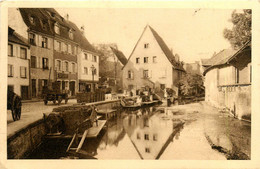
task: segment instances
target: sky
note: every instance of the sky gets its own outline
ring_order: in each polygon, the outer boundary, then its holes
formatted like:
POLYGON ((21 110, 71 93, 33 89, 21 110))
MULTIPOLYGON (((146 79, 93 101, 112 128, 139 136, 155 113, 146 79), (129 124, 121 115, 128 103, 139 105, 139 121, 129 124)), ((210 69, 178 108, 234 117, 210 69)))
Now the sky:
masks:
POLYGON ((181 60, 187 63, 191 63, 206 58, 210 58, 214 53, 230 47, 230 43, 223 37, 223 30, 226 28, 232 28, 232 24, 229 20, 233 9, 194 9, 154 8, 75 8, 55 8, 62 16, 69 14, 69 20, 75 23, 79 28, 84 24, 85 31, 85 35, 91 44, 106 43, 116 43, 118 47, 125 55, 128 58, 141 35, 145 26, 148 24, 161 36, 169 48, 173 50, 174 54, 178 53, 181 60))

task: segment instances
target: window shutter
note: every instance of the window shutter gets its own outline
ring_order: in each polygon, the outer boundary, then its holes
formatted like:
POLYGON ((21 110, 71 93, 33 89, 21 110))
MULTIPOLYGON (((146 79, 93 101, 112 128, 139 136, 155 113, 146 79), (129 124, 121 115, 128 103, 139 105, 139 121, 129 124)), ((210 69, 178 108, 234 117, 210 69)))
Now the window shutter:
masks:
POLYGON ((38 57, 39 59, 39 68, 42 68, 42 57, 38 57))
POLYGON ((38 42, 38 46, 42 47, 42 40, 43 40, 42 36, 38 35, 39 39, 38 42))
POLYGON ((51 39, 47 38, 47 48, 50 49, 51 49, 51 39))
POLYGON ((77 69, 77 65, 78 64, 74 63, 75 67, 75 72, 73 73, 77 73, 78 72, 77 69))
POLYGON ((70 62, 68 62, 68 68, 69 72, 72 72, 72 63, 70 62))
POLYGON ((131 79, 134 79, 134 74, 132 70, 131 73, 131 79))
POLYGON ((152 76, 152 70, 150 70, 148 76, 150 79, 152 76))
POLYGON ((35 42, 36 46, 39 46, 39 35, 36 35, 35 33, 35 42))

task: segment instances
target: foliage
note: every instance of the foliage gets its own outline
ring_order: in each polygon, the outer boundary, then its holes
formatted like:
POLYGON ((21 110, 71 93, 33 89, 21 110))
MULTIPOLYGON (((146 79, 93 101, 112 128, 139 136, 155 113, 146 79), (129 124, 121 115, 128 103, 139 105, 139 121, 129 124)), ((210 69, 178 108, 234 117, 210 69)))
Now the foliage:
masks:
POLYGON ((228 39, 234 49, 237 49, 241 47, 247 42, 250 40, 251 40, 251 26, 252 20, 251 22, 252 17, 252 13, 251 9, 245 9, 244 8, 243 13, 238 13, 235 9, 233 12, 230 20, 233 24, 233 28, 231 30, 226 28, 223 32, 224 38, 228 39))
POLYGON ((204 92, 203 79, 202 75, 188 73, 186 74, 185 74, 183 78, 179 81, 180 93, 180 94, 184 96, 188 96, 200 94, 204 92))

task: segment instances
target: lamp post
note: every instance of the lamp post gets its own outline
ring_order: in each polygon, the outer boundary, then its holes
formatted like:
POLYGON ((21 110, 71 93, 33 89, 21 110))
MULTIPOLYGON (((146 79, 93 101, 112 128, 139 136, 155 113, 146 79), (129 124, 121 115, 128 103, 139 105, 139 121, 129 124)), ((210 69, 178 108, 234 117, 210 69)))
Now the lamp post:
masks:
POLYGON ((94 66, 94 65, 91 66, 92 74, 92 92, 94 92, 94 77, 96 69, 94 66))

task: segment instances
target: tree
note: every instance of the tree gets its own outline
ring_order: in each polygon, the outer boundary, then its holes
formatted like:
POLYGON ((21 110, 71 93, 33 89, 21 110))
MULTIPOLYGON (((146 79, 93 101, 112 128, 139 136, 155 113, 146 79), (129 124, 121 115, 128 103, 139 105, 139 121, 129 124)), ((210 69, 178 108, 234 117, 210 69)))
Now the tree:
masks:
POLYGON ((180 90, 180 94, 184 96, 192 96, 199 95, 204 93, 203 79, 202 75, 194 74, 190 73, 186 73, 183 78, 179 81, 180 90))
POLYGON ((230 21, 233 23, 233 27, 231 30, 226 28, 225 28, 223 32, 224 38, 228 39, 234 49, 237 49, 241 47, 247 42, 251 40, 251 26, 252 20, 251 22, 252 17, 252 13, 251 9, 245 9, 244 8, 243 13, 238 13, 235 9, 232 13, 230 21))

